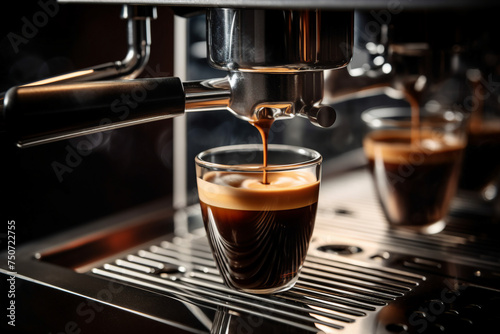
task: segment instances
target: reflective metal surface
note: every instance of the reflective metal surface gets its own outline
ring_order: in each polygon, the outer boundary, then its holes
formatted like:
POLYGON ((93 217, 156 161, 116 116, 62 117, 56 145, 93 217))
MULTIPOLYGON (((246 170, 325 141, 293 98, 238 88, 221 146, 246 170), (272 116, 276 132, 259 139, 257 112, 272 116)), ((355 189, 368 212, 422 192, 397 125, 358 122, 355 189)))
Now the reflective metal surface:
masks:
POLYGON ((314 10, 291 11, 287 10, 263 10, 218 8, 207 10, 207 32, 208 60, 210 64, 221 69, 242 71, 275 73, 331 69, 345 66, 350 61, 351 55, 353 15, 353 11, 337 12, 314 10))
MULTIPOLYGON (((323 71, 286 73, 282 74, 259 72, 243 72, 235 71, 229 73, 228 79, 231 87, 231 96, 229 108, 234 114, 243 119, 249 121, 264 118, 272 118, 276 119, 289 118, 299 115, 307 117, 309 113, 314 113, 314 109, 319 109, 323 96, 323 71)), ((335 111, 329 106, 325 106, 327 117, 319 120, 320 125, 327 127, 333 124, 335 117, 335 111)))
MULTIPOLYGON (((308 1, 296 0, 253 0, 252 5, 259 8, 312 8, 349 9, 353 8, 360 9, 371 9, 375 8, 392 9, 403 7, 408 8, 430 9, 434 8, 455 8, 460 7, 464 8, 485 6, 492 5, 498 5, 497 0, 479 0, 475 1, 465 0, 450 1, 446 0, 429 0, 409 1, 400 3, 389 0, 312 0, 308 1)), ((248 7, 249 3, 239 0, 59 0, 59 2, 66 3, 105 3, 109 4, 116 3, 159 4, 182 6, 213 7, 248 7)))

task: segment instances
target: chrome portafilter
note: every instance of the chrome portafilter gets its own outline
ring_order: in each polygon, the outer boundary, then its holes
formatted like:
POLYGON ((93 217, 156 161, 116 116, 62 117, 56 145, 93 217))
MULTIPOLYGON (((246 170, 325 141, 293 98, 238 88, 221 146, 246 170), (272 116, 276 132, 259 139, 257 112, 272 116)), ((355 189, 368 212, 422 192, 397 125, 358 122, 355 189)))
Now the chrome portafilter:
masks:
POLYGON ((353 11, 287 10, 269 10, 213 8, 208 11, 207 20, 209 63, 216 68, 229 71, 228 78, 231 94, 228 108, 238 117, 250 121, 266 118, 282 119, 298 115, 308 118, 312 123, 321 127, 330 127, 334 122, 337 114, 331 106, 322 104, 324 85, 323 70, 345 67, 352 57, 353 11))

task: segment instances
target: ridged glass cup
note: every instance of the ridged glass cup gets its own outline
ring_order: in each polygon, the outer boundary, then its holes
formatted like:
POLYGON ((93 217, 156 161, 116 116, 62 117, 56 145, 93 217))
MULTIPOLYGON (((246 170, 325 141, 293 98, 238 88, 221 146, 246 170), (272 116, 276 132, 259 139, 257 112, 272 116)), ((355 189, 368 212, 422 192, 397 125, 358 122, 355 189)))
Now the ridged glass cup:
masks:
POLYGON ((298 147, 282 145, 268 145, 268 166, 264 169, 262 145, 237 145, 215 148, 202 152, 195 158, 198 190, 203 220, 211 249, 222 278, 228 287, 241 291, 258 294, 267 294, 285 291, 291 288, 297 280, 305 258, 314 227, 320 183, 322 156, 314 150, 298 147), (263 183, 265 171, 267 184, 263 183))
POLYGON ((465 130, 466 118, 460 111, 442 110, 431 112, 421 109, 419 121, 415 122, 410 108, 383 108, 366 111, 361 115, 370 129, 364 139, 363 145, 369 168, 372 175, 377 195, 385 216, 391 227, 407 229, 424 234, 439 233, 446 225, 445 218, 448 213, 451 201, 456 192, 466 140, 465 130))

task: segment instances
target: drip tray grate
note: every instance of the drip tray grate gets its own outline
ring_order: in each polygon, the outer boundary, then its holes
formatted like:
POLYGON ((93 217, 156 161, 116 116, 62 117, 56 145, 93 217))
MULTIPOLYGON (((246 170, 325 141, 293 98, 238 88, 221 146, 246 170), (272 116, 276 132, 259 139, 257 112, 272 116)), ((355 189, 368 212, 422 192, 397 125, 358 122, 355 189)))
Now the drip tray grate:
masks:
POLYGON ((273 295, 253 295, 228 289, 223 283, 211 254, 210 249, 205 237, 185 238, 176 237, 171 241, 164 241, 91 270, 92 274, 127 283, 173 296, 179 299, 210 306, 217 310, 218 318, 213 323, 225 323, 226 328, 234 315, 240 317, 251 316, 261 320, 265 319, 299 331, 316 332, 332 332, 353 324, 359 319, 372 315, 392 301, 409 293, 425 280, 424 276, 401 270, 359 263, 328 254, 310 252, 298 281, 294 288, 286 292, 273 295))

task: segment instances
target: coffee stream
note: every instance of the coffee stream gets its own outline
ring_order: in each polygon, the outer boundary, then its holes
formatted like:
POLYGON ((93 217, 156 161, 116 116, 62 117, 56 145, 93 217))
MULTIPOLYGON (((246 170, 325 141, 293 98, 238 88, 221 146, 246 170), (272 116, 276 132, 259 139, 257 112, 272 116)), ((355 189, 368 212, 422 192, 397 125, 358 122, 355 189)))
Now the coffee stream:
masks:
POLYGON ((411 137, 411 146, 416 148, 420 146, 421 140, 420 115, 420 104, 419 102, 424 92, 425 87, 424 87, 427 80, 425 76, 422 75, 418 76, 411 76, 401 79, 401 89, 407 102, 410 104, 411 116, 411 125, 410 129, 411 137))
POLYGON ((254 126, 255 126, 261 135, 263 147, 263 175, 262 184, 269 184, 267 176, 267 172, 266 168, 268 165, 268 144, 269 132, 272 125, 275 119, 270 119, 258 119, 260 120, 249 122, 254 126))
POLYGON ((411 116, 411 146, 416 147, 420 146, 421 137, 420 118, 420 106, 418 101, 413 94, 406 93, 406 98, 410 104, 411 116))

